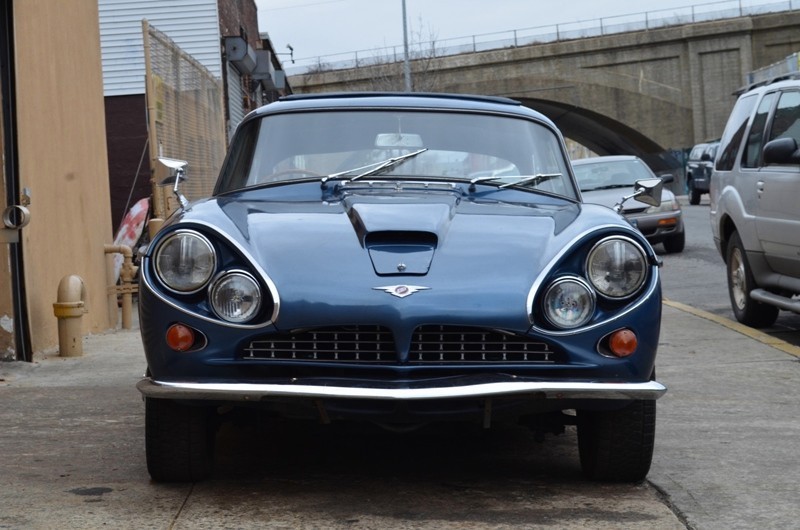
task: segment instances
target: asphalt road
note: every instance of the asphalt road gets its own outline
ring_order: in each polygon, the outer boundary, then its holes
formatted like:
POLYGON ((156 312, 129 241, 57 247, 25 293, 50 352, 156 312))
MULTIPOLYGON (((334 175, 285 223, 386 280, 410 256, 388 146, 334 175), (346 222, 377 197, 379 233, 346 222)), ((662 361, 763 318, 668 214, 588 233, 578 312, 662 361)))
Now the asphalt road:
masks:
MULTIPOLYGON (((604 484, 582 479, 574 430, 538 442, 528 430, 513 425, 490 431, 469 427, 391 433, 366 426, 301 424, 245 415, 224 426, 218 437, 217 463, 212 478, 199 484, 151 484, 144 464, 144 406, 134 386, 145 366, 137 330, 86 337, 81 358, 59 358, 51 351, 38 356, 35 363, 0 363, 0 529, 145 528, 172 529, 190 528, 479 529, 640 529, 673 530, 783 529, 800 527, 797 504, 800 379, 800 349, 770 342, 775 334, 751 333, 730 321, 723 266, 710 243, 706 206, 686 207, 689 228, 686 251, 680 255, 664 255, 663 277, 665 302, 658 362, 658 377, 670 390, 659 402, 655 456, 647 482, 640 484, 604 484)), ((779 324, 789 336, 793 315, 782 315, 779 324)))
MULTIPOLYGON (((725 265, 714 244, 710 226, 709 213, 709 200, 707 195, 703 195, 700 205, 691 206, 682 196, 682 208, 686 230, 686 247, 682 253, 674 254, 665 254, 661 245, 657 245, 656 249, 664 260, 662 271, 662 284, 664 297, 730 320, 735 321, 729 300, 725 265)), ((800 347, 800 315, 782 310, 774 326, 762 330, 770 335, 800 347)))

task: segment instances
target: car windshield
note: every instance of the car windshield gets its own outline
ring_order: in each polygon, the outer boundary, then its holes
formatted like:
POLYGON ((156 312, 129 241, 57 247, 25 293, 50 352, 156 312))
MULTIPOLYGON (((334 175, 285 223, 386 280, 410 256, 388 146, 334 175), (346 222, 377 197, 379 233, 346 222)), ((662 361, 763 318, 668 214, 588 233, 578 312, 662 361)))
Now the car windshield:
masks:
POLYGON ((636 180, 654 178, 654 174, 642 162, 635 160, 602 161, 598 159, 598 161, 584 164, 574 164, 573 169, 580 188, 582 192, 605 189, 632 187, 636 180))
POLYGON ((560 140, 555 132, 537 121, 498 115, 441 111, 372 110, 295 112, 265 116, 247 123, 237 132, 217 188, 218 193, 249 187, 283 183, 300 180, 389 179, 397 178, 462 180, 525 187, 566 196, 573 199, 577 198, 560 140))

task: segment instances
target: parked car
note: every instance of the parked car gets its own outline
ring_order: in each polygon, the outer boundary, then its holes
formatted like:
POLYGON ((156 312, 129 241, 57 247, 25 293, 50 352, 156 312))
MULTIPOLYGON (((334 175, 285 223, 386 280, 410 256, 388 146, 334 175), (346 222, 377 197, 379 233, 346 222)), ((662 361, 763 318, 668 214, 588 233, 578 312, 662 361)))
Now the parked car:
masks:
MULTIPOLYGON (((573 160, 572 164, 584 201, 612 207, 624 196, 632 194, 636 180, 658 178, 642 160, 634 156, 622 155, 618 156, 604 156, 573 160)), ((671 253, 683 252, 685 244, 685 230, 680 206, 672 191, 663 188, 660 205, 654 206, 635 201, 627 202, 622 209, 622 214, 636 227, 642 232, 652 245, 662 243, 666 252, 671 253)), ((666 181, 672 181, 672 177, 667 177, 666 181)))
POLYGON ((686 169, 686 182, 688 189, 689 199, 690 205, 696 205, 700 203, 702 194, 709 192, 710 179, 713 169, 713 165, 719 144, 719 140, 708 143, 701 143, 694 146, 690 152, 687 162, 686 169))
MULTIPOLYGON (((667 389, 654 379, 661 310, 659 259, 642 234, 609 208, 581 203, 561 134, 547 118, 509 99, 458 95, 292 95, 254 111, 237 128, 212 197, 182 206, 153 238, 140 264, 140 326, 147 362, 146 377, 137 384, 146 401, 146 466, 155 481, 185 481, 203 479, 212 467, 214 430, 227 410, 253 406, 300 421, 362 420, 393 429, 409 430, 434 421, 474 421, 487 428, 500 421, 522 421, 538 433, 559 432, 575 424, 582 470, 594 480, 640 481, 647 475, 654 447, 656 401, 667 389)), ((645 200, 658 204, 661 181, 645 180, 635 189, 645 200)), ((184 162, 164 160, 175 172, 176 189, 184 176, 184 162)))
POLYGON ((767 327, 774 323, 781 309, 800 313, 800 169, 800 80, 796 79, 756 87, 740 95, 730 115, 721 140, 720 151, 711 180, 711 226, 715 244, 726 264, 728 287, 733 311, 738 321, 753 327, 767 327))

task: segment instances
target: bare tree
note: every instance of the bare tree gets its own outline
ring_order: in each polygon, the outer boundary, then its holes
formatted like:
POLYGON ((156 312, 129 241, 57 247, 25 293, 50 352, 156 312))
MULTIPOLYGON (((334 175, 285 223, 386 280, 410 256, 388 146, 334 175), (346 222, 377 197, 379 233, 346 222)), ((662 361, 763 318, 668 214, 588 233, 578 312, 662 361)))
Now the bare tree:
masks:
MULTIPOLYGON (((355 68, 340 71, 346 81, 348 77, 354 84, 363 85, 365 81, 362 69, 369 69, 368 89, 375 91, 404 91, 403 57, 393 53, 389 53, 390 48, 383 48, 384 52, 358 61, 355 68)), ((434 66, 434 62, 437 57, 436 33, 428 28, 426 35, 427 39, 423 41, 423 31, 424 25, 420 18, 418 30, 412 29, 409 47, 411 68, 412 90, 416 92, 436 92, 440 84, 434 66)), ((329 65, 321 63, 309 69, 308 73, 326 73, 335 69, 329 65)))
MULTIPOLYGON (((433 68, 433 63, 437 56, 437 50, 436 45, 437 35, 430 27, 426 28, 421 18, 416 29, 412 28, 409 49, 411 69, 412 90, 416 92, 436 92, 439 84, 436 73, 433 68)), ((373 89, 378 90, 403 90, 404 86, 402 67, 402 61, 391 62, 384 57, 379 74, 373 77, 373 89)))

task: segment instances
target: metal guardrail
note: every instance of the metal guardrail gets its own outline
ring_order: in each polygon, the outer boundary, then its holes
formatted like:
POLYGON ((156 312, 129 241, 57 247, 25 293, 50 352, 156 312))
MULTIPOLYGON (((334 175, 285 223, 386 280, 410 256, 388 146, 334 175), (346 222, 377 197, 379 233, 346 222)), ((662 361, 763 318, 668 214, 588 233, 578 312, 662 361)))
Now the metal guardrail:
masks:
MULTIPOLYGON (((563 23, 416 43, 410 51, 411 57, 437 57, 554 42, 695 23, 794 10, 800 8, 800 0, 765 1, 751 0, 726 0, 677 8, 657 10, 568 23, 563 23)), ((403 45, 378 48, 296 59, 294 66, 284 68, 289 76, 313 72, 355 68, 377 64, 396 62, 403 60, 403 45)))

